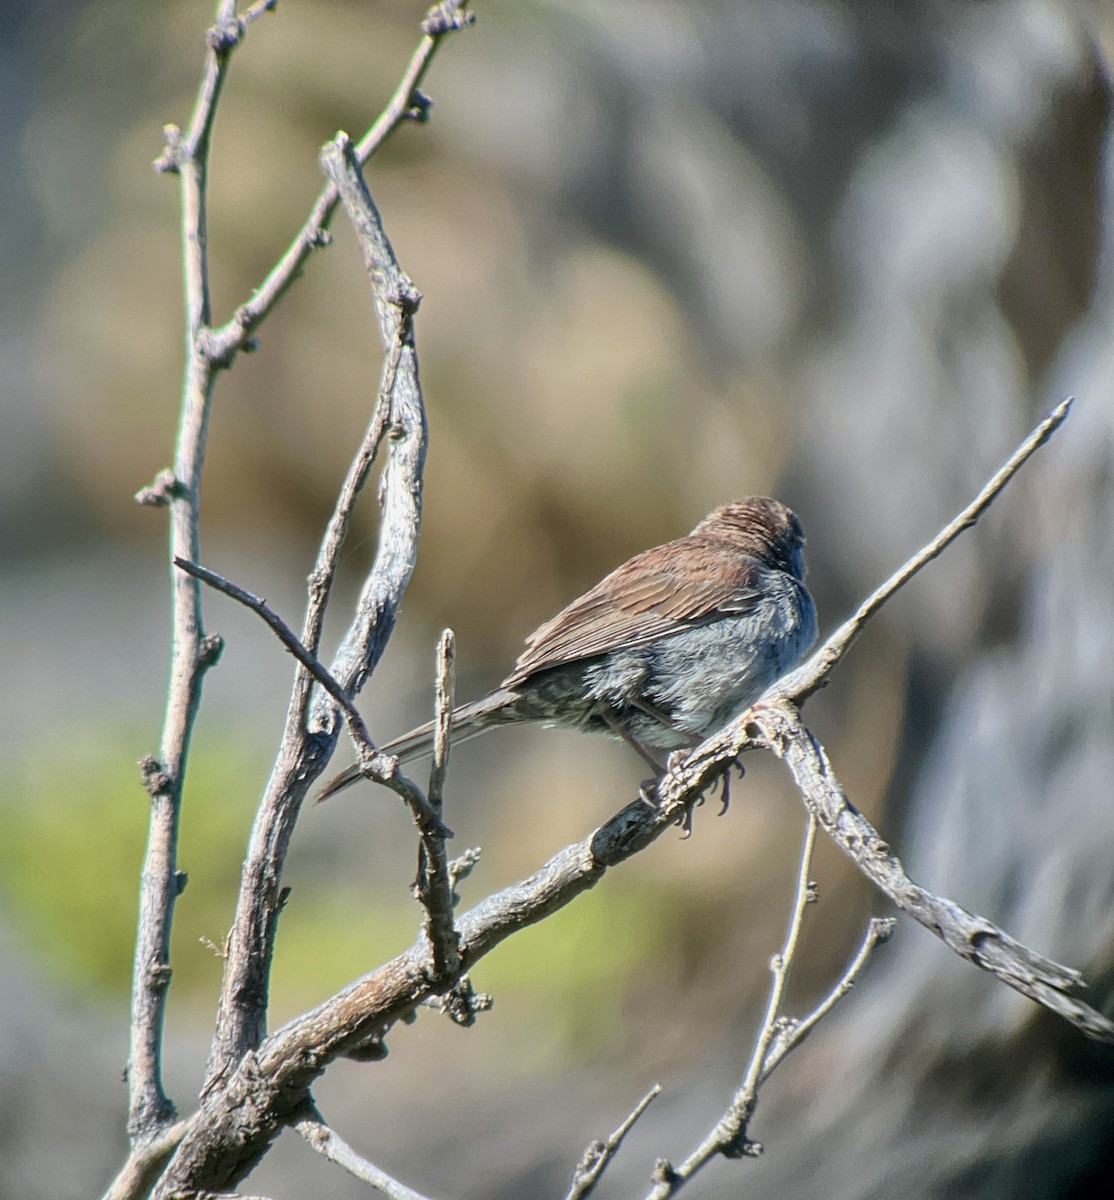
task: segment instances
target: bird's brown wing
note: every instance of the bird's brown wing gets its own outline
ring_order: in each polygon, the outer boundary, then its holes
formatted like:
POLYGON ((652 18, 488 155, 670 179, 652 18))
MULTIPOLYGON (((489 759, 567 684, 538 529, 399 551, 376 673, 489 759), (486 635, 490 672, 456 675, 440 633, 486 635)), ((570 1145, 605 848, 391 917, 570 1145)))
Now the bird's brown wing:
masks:
POLYGON ((537 672, 623 648, 640 647, 722 614, 744 614, 752 610, 759 596, 758 577, 764 568, 758 561, 724 544, 690 537, 652 549, 629 560, 531 634, 504 686, 512 689, 537 672))

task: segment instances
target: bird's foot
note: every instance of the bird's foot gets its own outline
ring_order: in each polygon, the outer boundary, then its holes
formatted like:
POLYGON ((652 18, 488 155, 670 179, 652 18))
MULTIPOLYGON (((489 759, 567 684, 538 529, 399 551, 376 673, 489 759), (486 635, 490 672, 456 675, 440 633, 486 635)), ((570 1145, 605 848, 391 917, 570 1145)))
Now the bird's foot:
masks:
MULTIPOLYGON (((692 835, 694 809, 705 801, 702 792, 686 804, 682 813, 678 818, 677 823, 682 831, 682 839, 686 839, 692 835)), ((689 755, 689 748, 682 748, 671 752, 668 757, 662 779, 670 775, 680 779, 682 775, 681 767, 689 755)))

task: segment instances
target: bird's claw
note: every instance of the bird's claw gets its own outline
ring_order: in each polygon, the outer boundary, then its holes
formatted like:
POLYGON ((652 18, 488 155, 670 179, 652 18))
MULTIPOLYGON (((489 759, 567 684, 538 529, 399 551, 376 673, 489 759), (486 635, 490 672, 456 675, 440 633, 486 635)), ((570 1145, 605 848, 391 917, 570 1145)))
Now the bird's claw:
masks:
POLYGON ((740 759, 736 758, 721 777, 721 786, 720 797, 721 805, 718 816, 722 816, 728 811, 730 800, 730 775, 732 767, 736 769, 740 780, 745 778, 745 769, 740 759))

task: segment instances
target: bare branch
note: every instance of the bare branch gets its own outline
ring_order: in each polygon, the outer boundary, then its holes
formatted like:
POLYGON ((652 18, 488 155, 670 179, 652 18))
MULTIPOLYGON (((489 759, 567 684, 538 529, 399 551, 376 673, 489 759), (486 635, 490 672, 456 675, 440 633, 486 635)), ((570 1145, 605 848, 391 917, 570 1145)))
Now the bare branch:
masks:
POLYGON ((317 658, 305 648, 290 627, 269 607, 266 600, 253 594, 214 571, 176 555, 173 560, 177 567, 256 612, 272 630, 286 648, 320 685, 327 691, 344 713, 350 725, 355 727, 355 736, 367 746, 372 745, 362 717, 338 682, 317 658))
MULTIPOLYGON (((228 323, 212 333, 211 344, 214 356, 228 363, 238 350, 242 349, 299 275, 314 250, 329 244, 330 236, 327 232, 339 198, 336 182, 330 182, 317 197, 303 226, 287 250, 248 300, 238 308, 228 323)), ((423 36, 395 92, 381 114, 355 147, 358 164, 364 166, 392 133, 406 120, 424 121, 428 117, 429 100, 418 90, 435 54, 445 36, 470 24, 474 18, 466 10, 467 0, 450 0, 432 7, 423 22, 423 36)))
POLYGON ((709 1161, 719 1153, 732 1158, 758 1155, 762 1148, 747 1137, 748 1127, 757 1105, 757 1092, 769 1051, 784 1021, 779 1016, 785 988, 797 948, 806 908, 812 896, 810 874, 817 829, 817 819, 809 813, 799 867, 791 916, 782 950, 770 960, 772 979, 762 1024, 742 1082, 725 1113, 696 1149, 676 1169, 665 1159, 658 1160, 654 1174, 654 1183, 647 1200, 665 1200, 674 1195, 709 1161))
MULTIPOLYGON (((459 939, 454 925, 453 906, 453 881, 449 869, 444 836, 435 829, 428 832, 422 829, 415 892, 425 911, 423 931, 430 944, 430 972, 435 983, 452 982, 460 972, 459 939)), ((442 813, 442 794, 447 768, 455 690, 455 640, 451 630, 445 629, 439 642, 436 699, 437 722, 428 798, 430 808, 439 820, 442 813)))
MULTIPOLYGON (((266 1038, 255 1052, 246 1054, 207 1095, 205 1126, 186 1138, 157 1186, 155 1198, 173 1197, 180 1190, 220 1178, 221 1184, 234 1183, 254 1167, 281 1126, 299 1119, 313 1082, 332 1060, 374 1037, 436 993, 428 972, 429 950, 424 937, 411 948, 266 1038)), ((699 784, 689 792, 669 785, 662 806, 654 809, 638 797, 587 838, 560 851, 531 877, 489 897, 456 920, 461 944, 461 967, 464 971, 514 933, 545 918, 600 881, 607 869, 638 853, 683 818, 687 808, 699 796, 699 784)))
MULTIPOLYGON (((359 601, 356 617, 334 659, 333 672, 350 693, 358 692, 382 653, 393 628, 399 600, 415 564, 421 509, 421 486, 427 435, 413 335, 413 318, 421 297, 399 266, 346 135, 340 134, 321 151, 322 167, 336 185, 359 241, 371 284, 382 340, 389 353, 384 375, 384 388, 390 388, 392 462, 388 466, 381 540, 375 565, 359 601)), ((329 704, 320 697, 314 709, 313 725, 330 723, 329 704)))
MULTIPOLYGON (((158 1196, 171 1196, 189 1181, 203 1181, 235 1162, 234 1182, 256 1164, 273 1132, 293 1119, 314 1081, 330 1061, 401 1019, 435 992, 428 974, 428 948, 423 938, 410 949, 274 1033, 232 1073, 220 1091, 209 1098, 205 1130, 187 1136, 159 1186, 158 1196)), ((484 900, 458 919, 462 968, 467 969, 510 935, 547 917, 596 884, 609 869, 641 851, 682 818, 708 781, 698 771, 687 778, 675 771, 662 780, 659 809, 637 798, 589 837, 558 852, 534 875, 484 900)), ((985 950, 992 942, 1009 948, 1030 967, 1041 966, 1048 978, 1075 986, 1079 975, 1024 950, 986 920, 968 916, 972 940, 985 950)), ((867 843, 865 854, 876 853, 878 838, 865 822, 835 837, 847 852, 856 836, 867 843)), ((1092 1036, 1104 1037, 1106 1021, 1075 1000, 1077 1010, 1086 1009, 1090 1019, 1074 1021, 1092 1036)), ((943 921, 949 904, 916 888, 916 896, 943 921)), ((749 738, 736 721, 736 743, 740 750, 764 743, 749 738)), ((831 834, 831 825, 819 811, 817 820, 831 834)))
POLYGON ((451 741, 452 724, 455 701, 455 637, 451 629, 444 629, 438 646, 435 702, 436 726, 433 747, 433 755, 428 794, 431 805, 436 809, 441 809, 451 741))
POLYGON ((336 1163, 356 1178, 370 1185, 390 1200, 430 1200, 391 1176, 360 1155, 328 1125, 315 1106, 310 1104, 310 1115, 304 1117, 295 1124, 296 1130, 314 1150, 336 1163))
POLYGON ((149 1194, 160 1173, 184 1137, 187 1130, 196 1119, 196 1115, 188 1120, 182 1120, 162 1127, 154 1137, 143 1141, 135 1147, 103 1196, 103 1200, 139 1200, 149 1194))
POLYGON ((869 619, 903 586, 965 531, 973 526, 1030 457, 1047 442, 1069 415, 1074 398, 1068 397, 1049 413, 986 484, 975 499, 965 508, 922 549, 904 564, 863 602, 852 616, 837 629, 807 661, 773 685, 765 698, 772 700, 786 700, 799 705, 825 683, 830 672, 848 651, 869 619))
MULTIPOLYGON (((198 584, 175 571, 171 580, 173 613, 172 660, 167 701, 157 760, 145 760, 144 779, 151 797, 149 837, 141 878, 140 908, 133 976, 128 1072, 129 1100, 128 1126, 134 1153, 139 1143, 153 1139, 174 1120, 174 1108, 164 1092, 161 1074, 161 1043, 170 973, 169 953, 174 904, 179 891, 177 848, 182 792, 192 728, 198 710, 203 674, 220 657, 220 639, 205 635, 198 584)), ((159 473, 154 487, 140 491, 137 501, 169 508, 171 555, 191 559, 200 558, 199 525, 200 489, 214 376, 209 347, 210 298, 208 273, 206 195, 208 152, 213 123, 231 52, 243 36, 245 24, 236 18, 236 0, 220 0, 215 25, 208 33, 206 62, 188 131, 167 126, 165 151, 156 166, 179 175, 182 214, 181 229, 186 317, 187 353, 173 470, 159 473)))
POLYGON ((403 798, 411 808, 420 827, 428 827, 443 839, 453 835, 440 821, 440 806, 434 809, 416 786, 399 771, 396 757, 379 752, 372 741, 361 716, 336 679, 322 663, 304 647, 290 628, 263 600, 212 570, 180 558, 174 558, 176 566, 241 603, 258 614, 276 634, 282 643, 336 702, 345 716, 349 730, 361 758, 361 767, 367 778, 393 790, 403 798))
MULTIPOLYGON (((655 1165, 651 1190, 646 1200, 665 1200, 677 1194, 694 1175, 718 1154, 731 1158, 756 1157, 763 1152, 763 1145, 748 1138, 748 1127, 757 1105, 757 1089, 780 1063, 851 990, 874 950, 891 937, 895 924, 893 919, 871 919, 859 948, 841 978, 822 1001, 802 1020, 777 1015, 784 986, 795 948, 802 909, 800 883, 790 931, 781 955, 775 956, 771 963, 774 979, 763 1024, 742 1084, 724 1115, 700 1145, 676 1169, 668 1160, 659 1159, 655 1165)), ((805 869, 812 852, 807 840, 815 837, 815 820, 811 816, 802 865, 805 869)))
POLYGON ((763 1063, 759 1082, 764 1081, 786 1055, 806 1038, 811 1031, 852 989, 874 950, 891 939, 896 926, 895 918, 871 918, 858 949, 841 978, 822 1001, 804 1019, 782 1021, 763 1063))
POLYGON ((1070 1022, 1088 1036, 1103 1042, 1114 1042, 1114 1024, 1074 995, 1085 986, 1081 973, 1056 963, 1015 940, 984 917, 973 914, 952 901, 932 894, 912 881, 869 822, 849 802, 821 745, 801 723, 798 712, 787 705, 759 704, 750 710, 750 722, 758 730, 761 743, 783 758, 810 812, 855 865, 896 905, 944 941, 953 951, 1070 1022))
POLYGON ((594 1141, 586 1149, 576 1169, 571 1186, 564 1200, 584 1200, 591 1195, 603 1173, 620 1148, 626 1135, 661 1091, 661 1085, 655 1084, 605 1142, 594 1141))
MULTIPOLYGON (((367 435, 348 474, 311 577, 303 644, 309 653, 316 653, 322 618, 352 507, 365 483, 376 447, 387 432, 388 451, 382 486, 382 511, 378 549, 353 621, 329 669, 344 694, 354 697, 377 664, 394 627, 395 616, 416 560, 427 433, 413 333, 413 316, 420 298, 396 260, 347 139, 342 135, 323 152, 323 163, 335 181, 362 248, 369 273, 382 341, 388 351, 381 391, 367 435)), ((252 830, 229 947, 205 1092, 209 1093, 265 1034, 268 986, 284 861, 302 802, 335 746, 340 708, 328 691, 321 690, 310 709, 311 673, 302 665, 297 673, 282 745, 252 830)), ((398 770, 398 761, 357 743, 364 774, 388 785, 407 801, 424 835, 449 835, 419 789, 398 770)))

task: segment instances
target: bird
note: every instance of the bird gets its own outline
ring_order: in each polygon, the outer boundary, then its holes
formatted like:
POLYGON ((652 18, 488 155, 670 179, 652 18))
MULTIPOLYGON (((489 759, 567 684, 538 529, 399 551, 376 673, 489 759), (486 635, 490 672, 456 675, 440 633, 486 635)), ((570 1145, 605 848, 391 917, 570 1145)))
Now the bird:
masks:
MULTIPOLYGON (((805 585, 804 532, 795 512, 775 499, 755 495, 717 507, 684 536, 642 552, 622 564, 529 635, 514 667, 498 687, 478 700, 458 706, 451 715, 453 744, 500 726, 529 722, 606 734, 624 740, 660 775, 671 752, 695 745, 748 708, 777 678, 797 665, 817 637, 816 607, 805 585)), ((403 761, 431 752, 436 723, 430 721, 380 747, 403 761)), ((363 778, 359 765, 352 765, 328 782, 316 799, 320 802, 363 778)))

